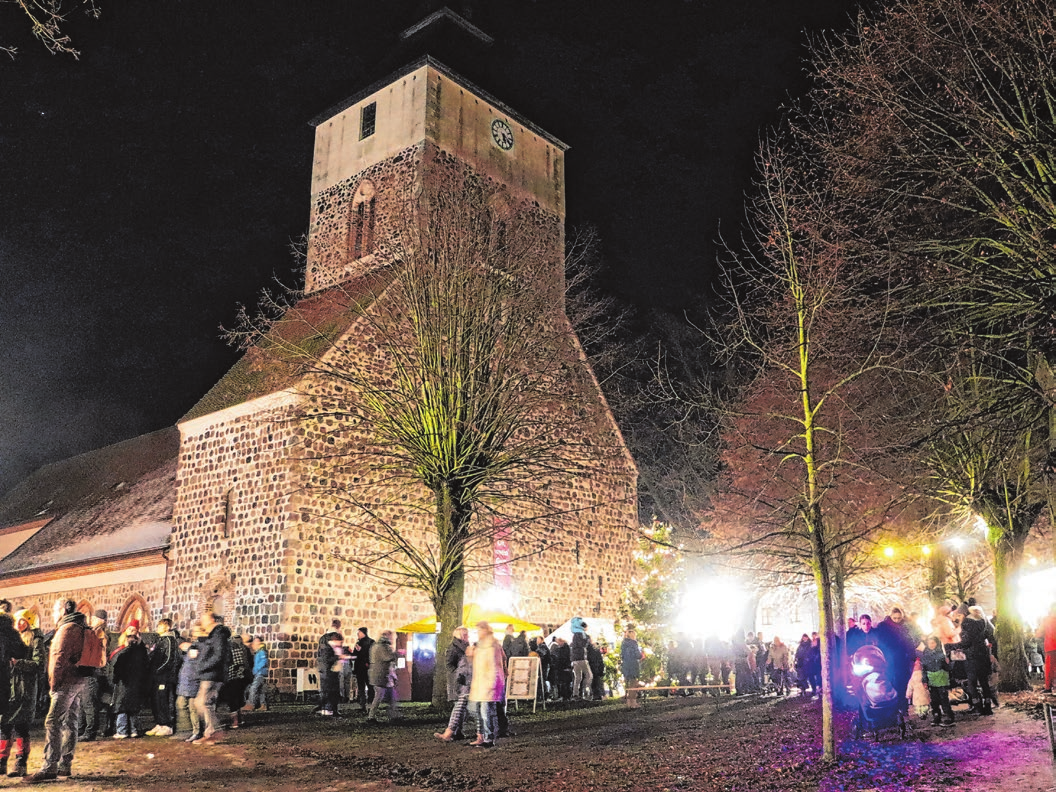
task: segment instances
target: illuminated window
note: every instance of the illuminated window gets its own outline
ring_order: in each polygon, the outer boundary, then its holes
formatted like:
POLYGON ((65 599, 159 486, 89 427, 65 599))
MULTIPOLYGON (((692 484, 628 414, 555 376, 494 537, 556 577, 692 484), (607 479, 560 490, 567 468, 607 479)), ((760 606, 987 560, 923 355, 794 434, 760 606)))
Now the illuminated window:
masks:
POLYGON ((135 620, 139 622, 141 632, 148 631, 150 626, 147 618, 150 612, 146 602, 140 595, 132 595, 126 602, 122 609, 117 623, 118 631, 123 633, 131 621, 135 620))
POLYGON ((376 127, 376 102, 373 102, 361 108, 361 117, 360 140, 364 139, 374 134, 376 127))
POLYGON ((768 626, 772 625, 772 612, 770 608, 764 608, 761 608, 760 617, 761 625, 768 626))
POLYGON ((349 238, 348 242, 352 260, 356 260, 370 253, 373 248, 375 224, 375 188, 371 182, 364 180, 358 187, 352 199, 349 226, 349 238))

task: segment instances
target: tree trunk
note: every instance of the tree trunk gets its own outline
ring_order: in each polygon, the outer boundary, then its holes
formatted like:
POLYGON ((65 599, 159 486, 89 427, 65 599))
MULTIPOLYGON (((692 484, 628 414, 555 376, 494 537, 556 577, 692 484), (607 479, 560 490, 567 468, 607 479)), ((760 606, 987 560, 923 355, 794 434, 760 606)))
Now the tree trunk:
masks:
POLYGON ((822 762, 832 762, 836 761, 836 751, 834 725, 833 688, 833 641, 832 610, 833 606, 832 587, 828 556, 824 544, 823 526, 820 509, 814 504, 810 518, 811 526, 810 531, 812 554, 812 567, 817 590, 819 617, 819 627, 822 681, 822 762))
POLYGON ((448 707, 447 676, 443 660, 452 638, 452 631, 461 624, 463 615, 465 577, 463 568, 460 564, 458 569, 452 576, 451 584, 442 600, 438 603, 434 602, 438 626, 436 653, 436 662, 432 698, 433 706, 442 711, 448 707))
POLYGON ((1000 668, 999 691, 1012 692, 1032 689, 1027 674, 1027 664, 1023 628, 1016 610, 1016 597, 1018 589, 1015 579, 1020 567, 1027 533, 1015 525, 1015 530, 1005 531, 993 546, 995 584, 997 604, 997 622, 995 629, 998 646, 998 657, 1000 668))
POLYGON ((944 604, 947 594, 947 587, 946 583, 947 573, 946 566, 947 560, 945 550, 940 546, 936 546, 931 553, 928 573, 929 579, 928 593, 930 602, 934 608, 944 604))

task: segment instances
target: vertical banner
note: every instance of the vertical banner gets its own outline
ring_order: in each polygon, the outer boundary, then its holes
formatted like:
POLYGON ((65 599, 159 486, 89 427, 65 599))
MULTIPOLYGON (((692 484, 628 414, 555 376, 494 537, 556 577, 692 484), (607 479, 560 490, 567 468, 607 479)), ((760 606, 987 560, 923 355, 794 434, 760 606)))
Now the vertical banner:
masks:
POLYGON ((496 518, 494 524, 493 563, 494 567, 494 584, 496 588, 508 590, 513 588, 511 561, 512 553, 509 541, 510 531, 509 527, 504 520, 496 518))

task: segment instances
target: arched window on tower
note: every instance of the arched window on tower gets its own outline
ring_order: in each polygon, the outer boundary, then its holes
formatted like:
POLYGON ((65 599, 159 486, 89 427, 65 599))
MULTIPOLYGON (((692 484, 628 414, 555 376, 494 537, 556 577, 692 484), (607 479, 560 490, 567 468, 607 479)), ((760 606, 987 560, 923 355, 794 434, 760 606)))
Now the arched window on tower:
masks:
POLYGON ((357 188, 351 203, 349 223, 349 235, 348 244, 351 260, 357 260, 367 255, 373 250, 374 242, 375 218, 375 187, 369 180, 363 180, 357 188))

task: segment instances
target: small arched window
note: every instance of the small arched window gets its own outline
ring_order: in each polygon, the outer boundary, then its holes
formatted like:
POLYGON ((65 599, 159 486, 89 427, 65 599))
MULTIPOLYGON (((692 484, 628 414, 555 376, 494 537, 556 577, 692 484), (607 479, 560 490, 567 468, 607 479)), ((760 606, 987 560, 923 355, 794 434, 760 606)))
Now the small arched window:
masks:
POLYGON ((120 614, 117 624, 118 632, 124 632, 131 621, 135 620, 139 622, 139 628, 141 632, 148 631, 150 626, 148 620, 150 611, 143 597, 136 595, 131 595, 122 608, 120 614))
POLYGON ((374 185, 368 180, 364 180, 358 186, 351 203, 349 223, 349 236, 348 243, 351 259, 356 260, 368 255, 373 249, 374 243, 375 219, 375 210, 376 202, 374 185))

